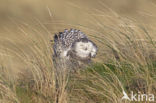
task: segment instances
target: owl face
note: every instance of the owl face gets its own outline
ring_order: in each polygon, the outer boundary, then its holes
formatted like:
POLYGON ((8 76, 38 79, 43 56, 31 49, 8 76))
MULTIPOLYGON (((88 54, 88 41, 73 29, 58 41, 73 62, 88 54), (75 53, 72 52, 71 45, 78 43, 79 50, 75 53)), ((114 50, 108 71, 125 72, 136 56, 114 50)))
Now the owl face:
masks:
POLYGON ((81 38, 81 39, 75 42, 74 45, 74 50, 76 54, 76 56, 83 58, 94 57, 96 56, 97 50, 97 46, 91 41, 86 38, 81 38))

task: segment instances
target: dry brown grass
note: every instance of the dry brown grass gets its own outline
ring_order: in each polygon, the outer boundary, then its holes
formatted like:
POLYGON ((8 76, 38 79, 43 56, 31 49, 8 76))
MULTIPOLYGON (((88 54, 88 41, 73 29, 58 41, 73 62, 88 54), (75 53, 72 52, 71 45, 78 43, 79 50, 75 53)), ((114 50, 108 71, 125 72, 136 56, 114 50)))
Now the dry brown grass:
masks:
POLYGON ((136 78, 146 82, 146 92, 156 93, 155 65, 152 64, 156 61, 155 46, 155 14, 155 2, 151 0, 147 1, 134 1, 127 0, 127 3, 120 0, 117 2, 105 0, 88 0, 84 1, 80 0, 76 1, 68 0, 64 0, 61 2, 54 0, 50 1, 50 0, 43 1, 37 0, 36 1, 24 0, 19 2, 15 1, 16 5, 12 5, 13 0, 8 1, 2 0, 0 4, 0 19, 1 23, 0 28, 0 83, 0 103, 54 103, 102 103, 130 103, 127 101, 121 101, 122 93, 123 89, 128 92, 139 85, 135 82, 131 82, 136 78), (70 75, 65 71, 59 75, 56 73, 56 69, 52 60, 52 53, 53 55, 52 46, 53 42, 50 42, 53 38, 54 33, 61 31, 66 28, 75 28, 79 29, 85 33, 97 44, 99 49, 97 57, 93 61, 101 64, 98 66, 93 66, 81 71, 79 71, 70 75), (112 70, 112 67, 108 66, 107 63, 115 66, 115 70, 112 70), (134 4, 139 6, 132 5, 134 4))

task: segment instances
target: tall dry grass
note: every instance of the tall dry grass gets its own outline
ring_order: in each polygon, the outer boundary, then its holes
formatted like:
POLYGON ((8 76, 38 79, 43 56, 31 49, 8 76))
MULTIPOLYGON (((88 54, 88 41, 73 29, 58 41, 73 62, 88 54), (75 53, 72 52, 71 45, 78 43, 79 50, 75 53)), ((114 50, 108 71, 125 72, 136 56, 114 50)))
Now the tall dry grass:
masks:
MULTIPOLYGON (((9 14, 6 14, 0 29, 0 59, 1 63, 0 74, 0 103, 52 103, 123 103, 129 103, 129 101, 121 101, 122 94, 123 90, 129 93, 132 90, 136 91, 139 90, 143 92, 156 94, 155 65, 155 33, 154 24, 149 24, 139 21, 137 17, 133 19, 133 16, 125 16, 116 11, 112 8, 106 5, 104 1, 100 1, 96 2, 97 7, 93 7, 94 1, 90 4, 89 1, 84 3, 89 3, 88 8, 84 6, 82 1, 78 1, 78 4, 73 1, 67 1, 65 0, 64 3, 55 3, 62 5, 61 8, 65 7, 67 11, 69 10, 68 14, 62 13, 62 15, 53 16, 53 12, 54 4, 48 6, 43 4, 39 6, 35 3, 27 2, 23 2, 17 3, 17 6, 15 10, 8 10, 9 14), (66 71, 67 68, 60 64, 64 71, 59 75, 56 71, 52 57, 53 52, 52 49, 53 42, 52 41, 54 33, 62 31, 66 28, 75 28, 79 29, 88 35, 97 45, 99 49, 97 56, 93 61, 93 64, 83 70, 79 70, 76 72, 69 75, 66 71), (24 7, 26 3, 34 11, 29 14, 20 11, 20 6, 24 7), (38 8, 46 7, 46 9, 40 9, 38 8)), ((49 0, 47 3, 51 3, 49 0)))

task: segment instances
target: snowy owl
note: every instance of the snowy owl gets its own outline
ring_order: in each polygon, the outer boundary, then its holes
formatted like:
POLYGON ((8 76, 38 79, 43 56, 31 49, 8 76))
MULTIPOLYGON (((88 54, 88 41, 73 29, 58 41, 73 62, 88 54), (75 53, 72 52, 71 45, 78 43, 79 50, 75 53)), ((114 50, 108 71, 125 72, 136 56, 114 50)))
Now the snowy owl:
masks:
POLYGON ((79 60, 87 60, 95 57, 97 53, 97 47, 95 43, 94 43, 90 40, 88 38, 84 33, 79 30, 75 29, 71 29, 69 30, 65 29, 64 32, 59 32, 59 34, 55 34, 54 39, 54 46, 53 44, 54 56, 57 57, 65 59, 74 58, 75 58, 79 60))

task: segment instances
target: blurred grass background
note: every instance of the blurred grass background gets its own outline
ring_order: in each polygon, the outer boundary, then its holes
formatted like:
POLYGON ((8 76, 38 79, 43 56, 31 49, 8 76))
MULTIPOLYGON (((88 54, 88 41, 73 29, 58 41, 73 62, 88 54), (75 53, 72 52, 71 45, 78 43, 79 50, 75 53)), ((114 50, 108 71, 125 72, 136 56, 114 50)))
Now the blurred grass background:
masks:
MULTIPOLYGON (((53 34, 58 32, 65 28, 72 28, 74 27, 84 29, 84 28, 89 30, 83 30, 81 31, 88 32, 96 31, 100 30, 100 24, 97 23, 98 20, 101 24, 101 22, 105 25, 116 28, 120 26, 124 25, 123 22, 124 21, 128 22, 130 26, 132 26, 136 24, 148 26, 152 28, 156 27, 155 26, 156 6, 156 2, 153 0, 115 0, 117 1, 109 0, 84 0, 86 1, 78 0, 77 1, 71 0, 60 0, 62 1, 54 0, 44 0, 46 1, 38 0, 24 0, 20 1, 14 0, 1 0, 0 3, 0 34, 2 42, 6 40, 3 39, 8 39, 14 41, 14 43, 18 43, 14 45, 19 45, 23 46, 26 43, 28 44, 29 42, 24 42, 20 39, 24 39, 20 36, 24 34, 20 34, 16 32, 24 30, 20 25, 19 23, 23 23, 21 25, 25 25, 30 26, 30 28, 39 29, 43 32, 42 34, 43 36, 49 34, 53 35, 53 34), (40 24, 38 23, 44 24, 45 28, 36 26, 40 24), (47 30, 44 29, 47 28, 47 30), (125 20, 122 19, 124 18, 125 20)), ((12 65, 16 65, 16 63, 12 63, 12 65)), ((156 36, 152 36, 153 39, 156 36)), ((102 35, 107 35, 107 33, 102 35)), ((51 38, 48 39, 52 39, 52 36, 51 38)), ((103 32, 105 32, 104 29, 103 32)), ((15 59, 14 62, 16 61, 15 59)))
MULTIPOLYGON (((132 82, 135 79, 141 81, 141 85, 147 89, 142 91, 150 92, 155 89, 155 63, 155 44, 156 10, 156 4, 155 0, 77 0, 11 0, 0 0, 0 69, 1 73, 0 74, 0 85, 1 93, 0 98, 0 103, 51 103, 55 102, 64 103, 113 103, 121 103, 120 97, 122 97, 122 88, 126 89, 128 92, 138 86, 139 89, 138 83, 132 82), (99 49, 97 57, 94 59, 95 65, 91 66, 85 71, 79 72, 69 79, 69 86, 66 88, 66 77, 65 75, 62 81, 60 90, 58 93, 55 89, 55 74, 53 64, 51 57, 52 53, 52 43, 49 41, 53 39, 53 34, 64 30, 66 28, 75 28, 79 29, 85 33, 97 44, 99 49), (58 94, 60 98, 57 100, 58 94), (144 80, 146 85, 144 86, 144 80)), ((129 103, 128 101, 124 101, 124 103, 129 103)))

